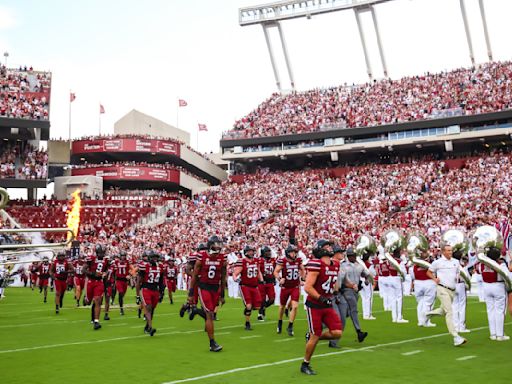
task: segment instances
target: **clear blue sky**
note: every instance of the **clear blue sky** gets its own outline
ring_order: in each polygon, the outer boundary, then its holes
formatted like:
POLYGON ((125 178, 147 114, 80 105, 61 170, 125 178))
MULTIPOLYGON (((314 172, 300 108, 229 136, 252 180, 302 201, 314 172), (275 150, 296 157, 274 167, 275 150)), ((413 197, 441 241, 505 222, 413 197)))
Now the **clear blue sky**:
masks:
MULTIPOLYGON (((9 52, 8 64, 16 66, 21 64, 52 71, 54 76, 51 109, 52 137, 67 137, 69 89, 76 93, 77 98, 73 105, 73 137, 97 133, 100 101, 107 111, 102 117, 102 132, 111 132, 115 121, 134 108, 173 124, 176 120, 176 101, 178 97, 186 100, 189 106, 180 110, 180 128, 191 131, 194 146, 198 122, 208 124, 209 132, 200 135, 200 151, 217 150, 221 132, 230 128, 235 120, 254 108, 276 89, 261 26, 242 27, 238 26, 238 7, 260 3, 256 1, 213 0, 102 0, 5 0, 0 5, 0 52, 9 52)), ((458 0, 397 0, 377 7, 390 74, 392 78, 470 65, 458 0)), ((283 23, 298 89, 366 81, 366 70, 353 13, 347 11, 283 23)), ((510 60, 512 51, 509 39, 512 34, 512 24, 509 19, 512 9, 511 1, 485 0, 495 60, 510 60)), ((477 0, 467 0, 477 62, 486 61, 486 54, 477 0)), ((375 41, 369 41, 375 73, 380 74, 375 41)), ((369 14, 363 21, 369 26, 369 14)))

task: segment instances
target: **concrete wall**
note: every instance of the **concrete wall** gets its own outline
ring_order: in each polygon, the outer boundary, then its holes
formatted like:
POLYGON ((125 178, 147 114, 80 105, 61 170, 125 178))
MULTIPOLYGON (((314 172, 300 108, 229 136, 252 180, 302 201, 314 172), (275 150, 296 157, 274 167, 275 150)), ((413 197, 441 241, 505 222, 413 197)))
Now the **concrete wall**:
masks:
POLYGON ((227 179, 227 173, 223 169, 209 161, 195 152, 190 150, 186 145, 181 145, 181 158, 188 163, 198 168, 220 180, 223 181, 227 179))
POLYGON ((134 109, 117 121, 114 125, 114 134, 132 134, 141 135, 148 134, 154 136, 158 136, 177 139, 188 144, 190 143, 190 135, 187 131, 182 130, 155 118, 140 112, 134 109))
POLYGON ((200 193, 209 188, 210 188, 208 185, 200 181, 195 178, 190 176, 186 173, 180 172, 180 185, 187 189, 191 190, 193 195, 196 194, 200 193))
POLYGON ((70 145, 68 141, 48 141, 49 161, 50 164, 62 164, 60 165, 70 164, 70 145))
POLYGON ((93 197, 96 195, 103 196, 103 180, 101 177, 93 176, 63 176, 61 177, 56 177, 55 180, 54 193, 59 200, 69 200, 72 194, 78 187, 81 192, 93 197))

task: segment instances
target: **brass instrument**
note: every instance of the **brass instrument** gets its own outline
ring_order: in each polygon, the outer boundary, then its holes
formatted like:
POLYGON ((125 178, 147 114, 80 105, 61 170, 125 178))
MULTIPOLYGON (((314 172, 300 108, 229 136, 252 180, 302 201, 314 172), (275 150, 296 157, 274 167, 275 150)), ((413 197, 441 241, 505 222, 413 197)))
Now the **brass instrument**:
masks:
POLYGON ((472 237, 473 246, 477 253, 477 257, 480 262, 492 269, 501 276, 506 286, 507 291, 512 290, 512 281, 508 273, 502 270, 500 266, 496 261, 499 257, 499 256, 494 260, 486 255, 487 252, 493 248, 499 250, 501 253, 504 243, 502 234, 493 226, 485 225, 480 227, 479 227, 473 232, 472 237))
MULTIPOLYGON (((26 261, 19 261, 15 260, 18 254, 19 255, 30 253, 28 250, 32 250, 35 252, 50 251, 54 254, 53 250, 60 248, 64 248, 69 246, 75 237, 72 230, 69 228, 7 228, 3 229, 0 229, 0 235, 4 234, 21 233, 57 233, 61 232, 69 234, 67 240, 59 243, 46 243, 24 244, 17 243, 0 245, 0 256, 15 255, 15 259, 0 263, 2 265, 8 265, 24 263, 26 261), (10 252, 2 252, 2 250, 15 250, 10 252)), ((0 187, 0 212, 7 205, 9 198, 7 191, 0 187)))
MULTIPOLYGON (((441 237, 441 241, 442 245, 446 244, 451 246, 453 251, 454 257, 460 260, 460 258, 468 253, 469 249, 469 242, 463 231, 456 229, 449 229, 443 233, 441 237)), ((459 275, 464 281, 468 289, 471 289, 471 277, 462 266, 459 266, 459 275)))
POLYGON ((422 234, 418 232, 414 232, 407 235, 406 247, 410 261, 415 265, 427 269, 431 268, 431 264, 425 260, 428 257, 429 243, 426 237, 422 234))
POLYGON ((356 260, 363 268, 366 274, 369 281, 373 286, 374 283, 374 277, 362 259, 363 256, 368 254, 375 255, 377 251, 377 245, 375 241, 371 235, 367 234, 363 234, 357 239, 356 244, 355 251, 357 256, 356 260))
POLYGON ((390 229, 383 234, 381 238, 381 243, 385 250, 384 255, 386 259, 397 272, 400 276, 402 280, 405 280, 405 275, 401 269, 399 264, 396 260, 391 254, 398 250, 401 251, 404 247, 404 239, 401 233, 396 229, 390 229))

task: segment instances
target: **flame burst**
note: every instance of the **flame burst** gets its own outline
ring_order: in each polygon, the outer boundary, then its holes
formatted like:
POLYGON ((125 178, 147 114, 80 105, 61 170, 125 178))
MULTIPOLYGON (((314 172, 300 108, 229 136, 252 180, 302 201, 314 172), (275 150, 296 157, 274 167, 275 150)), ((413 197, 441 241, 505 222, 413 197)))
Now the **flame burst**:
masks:
MULTIPOLYGON (((81 205, 80 190, 78 189, 72 193, 72 204, 71 209, 67 209, 67 227, 72 230, 75 237, 77 237, 80 223, 80 209, 81 205)), ((68 232, 68 241, 71 236, 68 232)))

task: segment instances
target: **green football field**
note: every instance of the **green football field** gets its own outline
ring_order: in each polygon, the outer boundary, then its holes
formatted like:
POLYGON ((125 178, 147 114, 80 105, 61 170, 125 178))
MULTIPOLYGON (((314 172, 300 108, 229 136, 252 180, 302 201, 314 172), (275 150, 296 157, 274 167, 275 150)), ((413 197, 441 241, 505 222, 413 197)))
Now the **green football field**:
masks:
MULTIPOLYGON (((242 300, 229 300, 219 313, 219 320, 215 323, 218 342, 225 347, 221 353, 210 353, 201 317, 191 321, 178 315, 179 307, 185 299, 183 292, 178 293, 174 306, 165 301, 157 307, 154 326, 159 330, 153 338, 143 333, 144 322, 136 316, 134 305, 134 291, 128 291, 130 307, 124 316, 119 315, 117 307, 111 310, 111 320, 102 322, 104 328, 95 332, 89 323, 90 309, 73 307, 72 293, 67 292, 63 311, 58 315, 54 314, 53 293, 49 293, 49 302, 43 305, 40 293, 26 288, 11 288, 6 290, 6 297, 0 301, 0 383, 10 384, 21 383, 167 383, 190 382, 213 383, 263 383, 278 382, 311 383, 424 383, 483 382, 492 384, 510 382, 509 358, 512 352, 512 342, 490 341, 484 304, 470 297, 467 312, 467 323, 472 332, 467 335, 468 343, 461 347, 453 347, 452 338, 447 335, 444 319, 436 318, 437 328, 420 328, 416 326, 414 297, 406 297, 404 304, 404 317, 410 320, 410 324, 392 324, 390 313, 382 311, 381 299, 375 298, 374 304, 376 321, 362 321, 363 329, 370 333, 364 343, 356 342, 354 330, 350 321, 340 344, 343 349, 331 350, 324 341, 317 348, 311 365, 319 374, 310 378, 298 372, 304 349, 304 335, 307 326, 304 309, 300 308, 295 327, 295 337, 276 334, 276 308, 270 308, 265 322, 253 321, 253 332, 243 330, 242 300)), ((506 333, 512 334, 510 317, 506 316, 506 333)))

